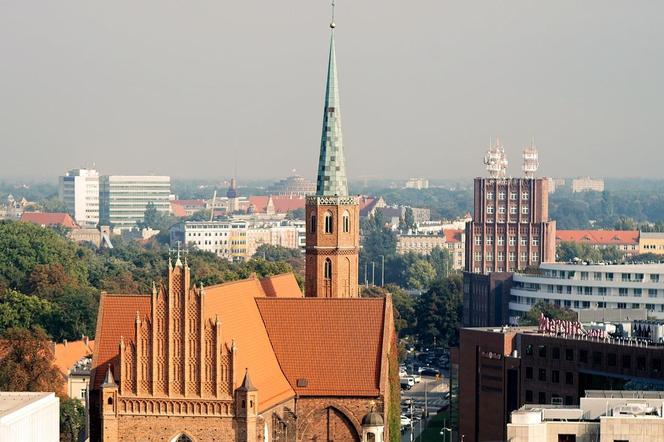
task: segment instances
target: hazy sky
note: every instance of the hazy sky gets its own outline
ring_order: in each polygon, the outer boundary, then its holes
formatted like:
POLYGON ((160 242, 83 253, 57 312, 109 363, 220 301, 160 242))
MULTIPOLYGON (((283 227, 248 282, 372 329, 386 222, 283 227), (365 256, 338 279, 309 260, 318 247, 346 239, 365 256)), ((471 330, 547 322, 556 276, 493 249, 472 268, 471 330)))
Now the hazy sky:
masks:
MULTIPOLYGON (((22 176, 48 177, 94 162, 102 173, 129 174, 152 173, 186 177, 224 178, 232 174, 237 150, 240 179, 287 176, 293 168, 310 178, 316 173, 329 36, 329 2, 322 0, 176 0, 116 0, 103 2, 84 0, 0 0, 0 178, 22 176)), ((405 177, 458 178, 484 174, 482 159, 490 136, 500 135, 506 147, 512 175, 520 174, 520 151, 534 135, 540 151, 541 174, 552 176, 592 175, 661 177, 664 158, 664 1, 556 0, 545 1, 337 0, 337 50, 348 177, 405 177)))

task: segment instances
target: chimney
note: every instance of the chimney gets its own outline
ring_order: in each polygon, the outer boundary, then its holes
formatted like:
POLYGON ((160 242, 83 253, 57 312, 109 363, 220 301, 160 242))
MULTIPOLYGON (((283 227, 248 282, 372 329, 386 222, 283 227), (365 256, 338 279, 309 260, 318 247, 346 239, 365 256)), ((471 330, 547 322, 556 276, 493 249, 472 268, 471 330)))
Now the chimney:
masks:
POLYGON ((65 338, 63 341, 64 346, 66 347, 67 345, 67 341, 65 338))
POLYGON ((89 343, 89 340, 88 336, 84 335, 82 335, 82 340, 85 346, 87 347, 89 343))

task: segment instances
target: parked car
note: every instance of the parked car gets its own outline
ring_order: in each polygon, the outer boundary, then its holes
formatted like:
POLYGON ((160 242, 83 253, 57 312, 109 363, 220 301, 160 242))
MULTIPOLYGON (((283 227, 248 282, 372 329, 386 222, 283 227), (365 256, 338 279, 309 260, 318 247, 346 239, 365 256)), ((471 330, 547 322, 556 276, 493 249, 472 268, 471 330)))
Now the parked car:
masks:
POLYGON ((437 369, 429 367, 424 367, 420 372, 421 375, 424 376, 438 376, 440 375, 440 371, 437 369))
POLYGON ((414 385, 414 381, 412 377, 404 377, 400 378, 400 384, 402 389, 409 390, 414 385))
POLYGON ((400 419, 402 428, 405 427, 409 426, 412 424, 412 420, 408 417, 404 415, 401 415, 400 419))
POLYGON ((408 375, 413 378, 415 384, 422 382, 421 381, 421 374, 417 373, 418 374, 414 374, 408 375))

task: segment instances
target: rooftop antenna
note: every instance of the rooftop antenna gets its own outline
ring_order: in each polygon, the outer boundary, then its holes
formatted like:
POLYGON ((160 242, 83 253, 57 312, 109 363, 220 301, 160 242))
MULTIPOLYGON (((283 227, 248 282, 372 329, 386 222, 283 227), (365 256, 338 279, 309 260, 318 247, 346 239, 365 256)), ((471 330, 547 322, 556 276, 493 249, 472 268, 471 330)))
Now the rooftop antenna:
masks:
POLYGON ((526 178, 534 178, 535 174, 538 169, 539 165, 538 152, 535 143, 534 137, 532 137, 530 146, 524 148, 522 156, 523 160, 523 164, 522 169, 526 178))

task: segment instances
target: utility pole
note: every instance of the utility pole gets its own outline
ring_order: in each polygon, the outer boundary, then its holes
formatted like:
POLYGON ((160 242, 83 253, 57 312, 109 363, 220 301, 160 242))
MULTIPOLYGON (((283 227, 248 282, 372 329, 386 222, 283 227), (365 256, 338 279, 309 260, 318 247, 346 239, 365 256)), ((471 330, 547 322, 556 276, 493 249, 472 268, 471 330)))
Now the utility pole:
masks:
POLYGON ((381 287, 385 286, 384 285, 384 279, 385 261, 385 257, 384 255, 380 255, 381 257, 381 287))
POLYGON ((372 285, 376 286, 375 285, 375 263, 376 262, 372 261, 372 285))
POLYGON ((414 430, 413 425, 413 402, 411 397, 410 406, 410 442, 413 442, 414 434, 413 435, 414 430))
POLYGON ((365 273, 364 271, 365 279, 365 287, 368 287, 368 273, 367 275, 368 267, 368 260, 366 260, 365 263, 365 273))

